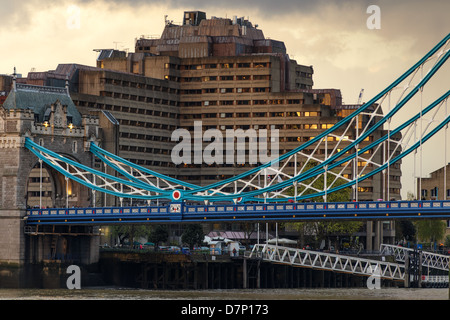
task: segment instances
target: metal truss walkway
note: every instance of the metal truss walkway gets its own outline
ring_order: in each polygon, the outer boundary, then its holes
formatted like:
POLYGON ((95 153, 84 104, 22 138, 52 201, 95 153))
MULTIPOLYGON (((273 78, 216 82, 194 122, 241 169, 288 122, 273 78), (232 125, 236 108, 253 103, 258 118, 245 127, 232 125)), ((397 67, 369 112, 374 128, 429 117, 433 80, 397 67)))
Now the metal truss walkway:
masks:
POLYGON ((382 279, 386 279, 402 281, 405 279, 405 266, 401 264, 342 255, 294 248, 283 247, 274 245, 255 245, 247 258, 261 258, 266 261, 304 267, 366 276, 378 276, 382 279))
MULTIPOLYGON (((422 259, 422 266, 440 270, 447 271, 449 270, 449 266, 450 256, 423 251, 421 251, 422 259)), ((404 263, 408 254, 409 253, 413 253, 414 249, 398 246, 386 244, 381 244, 381 255, 391 255, 395 257, 396 261, 404 263)))

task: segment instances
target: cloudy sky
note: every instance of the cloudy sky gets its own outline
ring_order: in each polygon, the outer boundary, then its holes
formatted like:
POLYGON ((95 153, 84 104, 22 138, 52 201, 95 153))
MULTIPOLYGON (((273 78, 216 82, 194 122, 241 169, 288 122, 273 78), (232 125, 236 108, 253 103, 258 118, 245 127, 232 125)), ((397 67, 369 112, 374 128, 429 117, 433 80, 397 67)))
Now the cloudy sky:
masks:
MULTIPOLYGON (((365 89, 363 101, 370 99, 416 62, 438 42, 450 32, 450 1, 444 0, 280 0, 215 1, 211 0, 117 0, 109 1, 87 0, 24 0, 20 1, 0 0, 1 9, 0 42, 1 57, 0 62, 0 74, 11 74, 14 67, 25 77, 30 70, 43 71, 54 69, 60 63, 77 63, 89 65, 95 65, 96 54, 92 49, 113 48, 134 50, 134 40, 141 35, 159 36, 164 28, 164 16, 176 23, 182 20, 183 11, 194 10, 206 11, 207 17, 215 16, 222 17, 242 16, 247 17, 262 30, 267 37, 285 42, 288 54, 300 64, 313 65, 315 71, 314 78, 315 88, 341 88, 345 104, 356 103, 360 90, 365 89), (367 13, 369 5, 377 5, 380 9, 379 29, 368 29, 367 21, 373 18, 373 12, 367 13)), ((440 79, 430 92, 433 99, 448 90, 450 81, 450 69, 447 65, 440 73, 440 79)), ((429 161, 431 170, 441 167, 443 162, 429 161)))

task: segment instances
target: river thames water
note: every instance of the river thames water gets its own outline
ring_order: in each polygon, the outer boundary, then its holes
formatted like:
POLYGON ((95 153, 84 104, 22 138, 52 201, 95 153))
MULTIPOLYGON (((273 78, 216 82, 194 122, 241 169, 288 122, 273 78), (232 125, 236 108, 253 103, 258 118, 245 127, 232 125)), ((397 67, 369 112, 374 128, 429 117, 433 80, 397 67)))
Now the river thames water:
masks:
POLYGON ((370 290, 366 288, 299 289, 259 289, 189 290, 152 290, 104 287, 93 287, 72 290, 66 289, 0 289, 0 300, 233 300, 237 301, 246 300, 339 300, 449 300, 449 288, 383 288, 370 290))
POLYGON ((40 313, 64 316, 80 316, 91 319, 117 319, 134 317, 162 317, 166 319, 246 319, 272 319, 279 320, 317 317, 319 319, 340 316, 364 317, 371 318, 377 315, 392 318, 417 318, 418 312, 425 310, 433 310, 439 314, 449 306, 449 289, 427 289, 383 288, 370 290, 365 288, 307 289, 278 289, 184 290, 151 290, 120 288, 83 288, 81 289, 0 289, 0 310, 6 315, 10 311, 23 317, 34 317, 40 313))

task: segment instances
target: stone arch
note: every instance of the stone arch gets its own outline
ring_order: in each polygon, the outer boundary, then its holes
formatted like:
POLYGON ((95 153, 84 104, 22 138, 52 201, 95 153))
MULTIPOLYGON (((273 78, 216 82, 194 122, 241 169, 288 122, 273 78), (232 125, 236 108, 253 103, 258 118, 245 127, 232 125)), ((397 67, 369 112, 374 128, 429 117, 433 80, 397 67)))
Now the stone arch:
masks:
POLYGON ((41 188, 41 170, 40 163, 36 162, 30 170, 27 180, 26 193, 26 202, 27 208, 38 208, 42 205, 42 208, 50 208, 55 206, 55 202, 56 188, 54 176, 51 171, 49 166, 43 162, 42 165, 42 191, 41 188))
MULTIPOLYGON (((63 208, 67 206, 70 207, 86 207, 90 206, 90 192, 88 188, 70 179, 66 180, 65 176, 44 162, 42 162, 42 194, 40 189, 41 179, 40 160, 36 160, 32 165, 27 176, 26 195, 27 208, 42 206, 44 208, 63 208)), ((61 155, 76 162, 81 163, 77 158, 69 154, 61 154, 61 155)))

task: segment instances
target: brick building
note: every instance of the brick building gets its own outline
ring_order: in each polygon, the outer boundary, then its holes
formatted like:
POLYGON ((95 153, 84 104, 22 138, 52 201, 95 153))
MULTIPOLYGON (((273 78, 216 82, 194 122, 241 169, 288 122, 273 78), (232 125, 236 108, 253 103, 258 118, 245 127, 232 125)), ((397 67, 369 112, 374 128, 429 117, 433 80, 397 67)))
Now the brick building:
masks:
POLYGON ((420 194, 421 199, 426 200, 450 200, 450 163, 445 166, 434 171, 426 178, 417 179, 417 194, 420 194))

